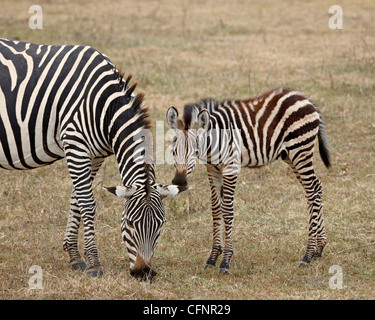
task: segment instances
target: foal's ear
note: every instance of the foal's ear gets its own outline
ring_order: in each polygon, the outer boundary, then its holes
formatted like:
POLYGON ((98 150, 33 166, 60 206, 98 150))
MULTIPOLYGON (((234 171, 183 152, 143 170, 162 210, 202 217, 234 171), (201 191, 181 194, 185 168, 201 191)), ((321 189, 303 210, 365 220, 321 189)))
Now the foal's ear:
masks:
POLYGON ((197 130, 198 134, 201 134, 207 131, 209 127, 210 121, 210 117, 209 112, 205 109, 204 109, 199 112, 197 120, 198 121, 197 130))
POLYGON ((169 128, 174 130, 178 129, 178 113, 177 109, 173 106, 171 106, 167 111, 166 116, 166 120, 169 127, 169 128))
POLYGON ((169 185, 164 185, 156 184, 155 187, 156 189, 159 193, 162 199, 166 198, 170 198, 174 197, 183 192, 189 189, 188 188, 187 186, 169 185))
POLYGON ((104 187, 106 190, 114 194, 119 198, 124 198, 128 199, 133 195, 137 188, 134 186, 118 186, 114 187, 104 187))

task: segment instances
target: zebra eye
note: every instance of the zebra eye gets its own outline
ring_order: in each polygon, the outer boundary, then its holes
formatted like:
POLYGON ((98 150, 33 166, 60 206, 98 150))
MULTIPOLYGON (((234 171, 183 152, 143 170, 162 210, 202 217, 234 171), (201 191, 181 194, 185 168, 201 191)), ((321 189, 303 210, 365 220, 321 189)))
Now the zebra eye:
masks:
POLYGON ((130 228, 134 229, 134 224, 129 220, 127 220, 127 223, 130 228))

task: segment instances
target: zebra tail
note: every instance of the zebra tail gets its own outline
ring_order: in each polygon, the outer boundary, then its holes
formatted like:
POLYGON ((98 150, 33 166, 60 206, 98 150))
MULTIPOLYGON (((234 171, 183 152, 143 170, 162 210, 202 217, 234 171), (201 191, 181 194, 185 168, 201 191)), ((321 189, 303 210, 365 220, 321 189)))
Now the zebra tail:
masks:
POLYGON ((320 118, 320 122, 318 134, 319 150, 320 155, 323 162, 328 169, 331 165, 330 152, 329 150, 328 139, 326 128, 322 118, 322 116, 319 112, 320 118))

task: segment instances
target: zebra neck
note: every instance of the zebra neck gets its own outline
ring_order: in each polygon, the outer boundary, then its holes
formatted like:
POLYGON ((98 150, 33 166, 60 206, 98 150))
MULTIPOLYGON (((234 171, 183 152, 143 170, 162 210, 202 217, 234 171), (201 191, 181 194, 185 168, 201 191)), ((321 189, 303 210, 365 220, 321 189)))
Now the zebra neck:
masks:
POLYGON ((203 163, 220 165, 224 163, 228 165, 235 162, 237 163, 238 151, 241 144, 241 130, 235 129, 230 124, 228 128, 223 127, 219 121, 211 113, 210 118, 210 123, 207 131, 199 137, 199 160, 203 163))
POLYGON ((155 183, 155 177, 154 168, 153 164, 146 164, 139 159, 135 160, 134 159, 130 160, 131 156, 127 161, 119 162, 119 168, 122 184, 125 186, 135 186, 139 187, 144 186, 155 183))
POLYGON ((112 135, 111 140, 112 144, 112 148, 118 163, 121 178, 123 185, 145 185, 147 179, 155 180, 154 177, 154 170, 152 162, 152 144, 148 143, 150 131, 141 126, 136 120, 136 116, 129 119, 120 121, 123 125, 116 130, 111 131, 112 135), (146 166, 148 166, 149 170, 146 170, 146 166))

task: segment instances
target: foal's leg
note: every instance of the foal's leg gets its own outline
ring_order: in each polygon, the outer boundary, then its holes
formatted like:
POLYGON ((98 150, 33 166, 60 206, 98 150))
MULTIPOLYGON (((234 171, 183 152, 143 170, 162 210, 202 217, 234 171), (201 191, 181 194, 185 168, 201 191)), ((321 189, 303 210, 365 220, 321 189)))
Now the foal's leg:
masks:
POLYGON ((213 166, 207 166, 207 171, 210 184, 211 192, 211 203, 213 222, 213 243, 212 250, 210 256, 206 262, 205 269, 209 267, 211 268, 215 267, 217 259, 221 255, 223 246, 222 241, 222 215, 221 211, 222 195, 222 185, 223 181, 221 172, 217 167, 213 166))
POLYGON ((221 206, 221 210, 224 223, 225 231, 225 238, 223 254, 223 258, 219 268, 219 273, 223 273, 225 274, 229 272, 229 266, 230 260, 233 254, 232 240, 231 238, 232 228, 234 213, 234 197, 235 187, 237 179, 237 175, 223 175, 223 193, 221 206))
POLYGON ((320 258, 322 254, 323 249, 326 244, 326 235, 324 226, 322 202, 322 188, 320 180, 317 177, 314 170, 312 161, 313 157, 313 145, 310 149, 306 149, 305 152, 299 153, 297 157, 293 158, 293 160, 285 159, 285 160, 293 170, 304 189, 306 198, 309 206, 309 211, 310 215, 309 220, 309 234, 306 252, 301 261, 300 266, 304 265, 308 266, 314 256, 315 257, 320 258))

